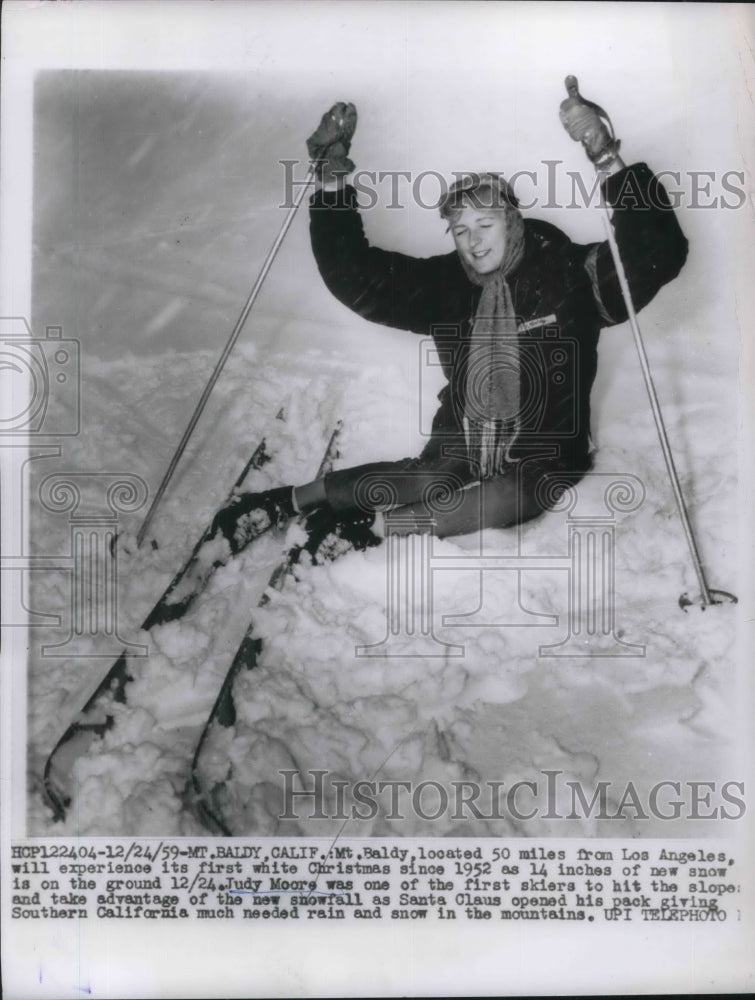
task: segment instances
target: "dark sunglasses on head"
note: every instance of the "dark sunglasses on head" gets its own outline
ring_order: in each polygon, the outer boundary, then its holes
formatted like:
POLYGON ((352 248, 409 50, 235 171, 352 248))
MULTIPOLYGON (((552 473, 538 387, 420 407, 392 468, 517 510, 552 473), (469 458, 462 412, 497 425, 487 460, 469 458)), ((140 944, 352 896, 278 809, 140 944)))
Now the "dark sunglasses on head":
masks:
POLYGON ((439 207, 441 217, 445 218, 469 205, 480 208, 498 208, 508 206, 518 209, 518 201, 511 187, 502 174, 492 173, 471 173, 454 182, 439 207), (487 198, 482 195, 486 191, 490 194, 487 198))

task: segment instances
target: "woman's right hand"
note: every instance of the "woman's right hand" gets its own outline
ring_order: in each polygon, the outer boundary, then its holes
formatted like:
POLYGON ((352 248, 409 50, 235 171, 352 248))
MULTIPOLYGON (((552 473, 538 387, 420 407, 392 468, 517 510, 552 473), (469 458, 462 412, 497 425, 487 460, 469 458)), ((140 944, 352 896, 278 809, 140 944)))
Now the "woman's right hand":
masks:
POLYGON ((348 155, 352 138, 356 129, 357 117, 356 107, 351 103, 337 102, 323 116, 318 127, 306 141, 310 159, 317 163, 317 178, 324 183, 340 180, 355 169, 355 165, 348 155))

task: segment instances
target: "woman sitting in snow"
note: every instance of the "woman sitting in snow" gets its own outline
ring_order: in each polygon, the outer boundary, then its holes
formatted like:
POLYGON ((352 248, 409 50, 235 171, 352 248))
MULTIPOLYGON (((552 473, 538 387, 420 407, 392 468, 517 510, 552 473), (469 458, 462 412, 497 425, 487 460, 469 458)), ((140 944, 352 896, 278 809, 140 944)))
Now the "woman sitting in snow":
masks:
MULTIPOLYGON (((311 200, 311 241, 318 268, 328 288, 340 301, 368 320, 434 338, 446 377, 430 438, 419 457, 334 471, 317 481, 258 494, 241 494, 215 521, 236 552, 265 529, 300 512, 306 514, 312 553, 325 535, 334 532, 358 547, 376 543, 389 521, 392 532, 434 531, 440 538, 490 527, 509 527, 534 517, 555 503, 565 486, 576 483, 590 467, 590 393, 596 372, 599 329, 626 321, 627 312, 607 242, 579 246, 553 225, 522 217, 513 190, 500 174, 473 175, 453 185, 439 208, 455 242, 455 252, 424 259, 371 247, 364 234, 355 189, 344 180, 355 167, 348 155, 357 120, 354 105, 335 104, 308 141, 309 156, 318 163, 318 187, 311 200)), ((643 163, 625 167, 616 142, 597 110, 584 105, 561 116, 569 134, 581 143, 601 176, 602 193, 613 210, 613 225, 636 310, 644 307, 684 264, 688 248, 664 188, 643 163)))

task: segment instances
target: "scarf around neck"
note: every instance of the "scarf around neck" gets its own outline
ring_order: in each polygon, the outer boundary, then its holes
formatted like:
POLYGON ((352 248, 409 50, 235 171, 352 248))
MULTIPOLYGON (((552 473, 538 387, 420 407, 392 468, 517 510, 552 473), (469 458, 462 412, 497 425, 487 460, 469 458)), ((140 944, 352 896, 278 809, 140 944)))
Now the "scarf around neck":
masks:
POLYGON ((463 423, 470 466, 484 479, 500 474, 506 462, 511 461, 509 452, 519 432, 520 398, 520 366, 517 325, 512 295, 506 278, 519 266, 524 254, 525 230, 523 219, 519 210, 507 205, 504 211, 505 239, 504 257, 498 269, 488 274, 478 274, 461 258, 462 265, 471 281, 483 288, 476 312, 471 335, 465 384, 465 405, 463 423))

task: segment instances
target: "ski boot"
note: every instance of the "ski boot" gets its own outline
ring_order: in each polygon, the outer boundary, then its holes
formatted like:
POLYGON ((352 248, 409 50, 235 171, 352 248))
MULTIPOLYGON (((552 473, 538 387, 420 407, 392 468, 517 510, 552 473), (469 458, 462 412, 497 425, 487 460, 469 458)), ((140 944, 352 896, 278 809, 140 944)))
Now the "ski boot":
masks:
POLYGON ((211 530, 213 535, 219 531, 227 540, 234 555, 241 551, 252 541, 270 529, 283 527, 295 514, 293 503, 293 488, 288 486, 259 493, 241 493, 216 514, 211 530))
POLYGON ((381 544, 382 539, 371 530, 375 520, 375 513, 366 511, 351 511, 339 514, 326 507, 318 508, 308 515, 305 526, 308 537, 302 548, 309 553, 313 563, 317 565, 333 560, 351 549, 361 551, 381 544))

